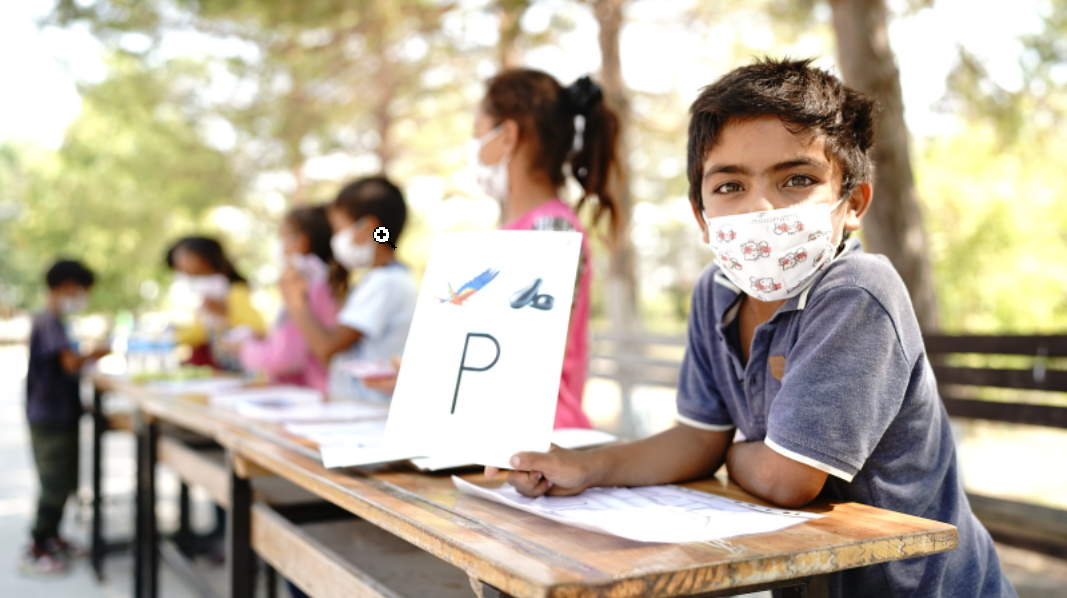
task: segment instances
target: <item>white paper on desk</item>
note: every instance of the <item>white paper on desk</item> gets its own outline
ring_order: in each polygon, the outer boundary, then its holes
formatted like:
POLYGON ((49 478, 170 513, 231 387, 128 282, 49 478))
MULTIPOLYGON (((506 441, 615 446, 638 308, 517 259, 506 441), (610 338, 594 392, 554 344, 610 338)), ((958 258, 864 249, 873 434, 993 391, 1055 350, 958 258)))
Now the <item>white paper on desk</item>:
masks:
POLYGON ((776 509, 730 499, 678 486, 668 485, 631 488, 591 488, 574 497, 524 497, 507 485, 494 490, 480 487, 453 476, 453 481, 460 491, 575 527, 644 542, 681 543, 710 541, 744 535, 778 531, 793 525, 820 518, 825 515, 776 509))
POLYGON ((389 414, 385 444, 409 456, 430 456, 457 462, 505 467, 514 452, 549 450, 582 236, 574 232, 488 231, 438 234, 433 242, 389 414), (530 295, 547 297, 533 304, 512 307, 515 299, 536 285, 530 295))
MULTIPOLYGON (((551 443, 565 449, 576 449, 587 448, 609 444, 618 440, 614 435, 596 430, 580 428, 565 428, 552 430, 551 443)), ((434 457, 411 459, 411 464, 422 471, 436 471, 474 466, 469 462, 460 462, 434 457)))
POLYGON ((404 450, 382 445, 379 440, 364 443, 348 441, 342 444, 320 445, 320 451, 324 466, 328 468, 357 466, 400 461, 421 456, 404 450))
POLYGON ((299 423, 290 423, 285 425, 285 430, 291 434, 299 437, 306 438, 320 445, 344 444, 348 442, 356 444, 380 443, 385 431, 385 419, 353 422, 299 423))
POLYGON ((322 403, 324 399, 323 393, 310 388, 288 385, 277 385, 273 386, 253 387, 235 389, 224 389, 219 392, 213 392, 209 398, 209 404, 213 407, 228 409, 235 409, 239 402, 248 401, 268 403, 274 403, 288 406, 302 404, 322 403))
POLYGON ((217 378, 209 378, 185 380, 161 380, 148 382, 147 386, 154 391, 176 395, 211 395, 217 393, 233 391, 241 388, 246 382, 238 378, 221 377, 217 378))
POLYGON ((273 402, 250 400, 242 400, 237 403, 235 409, 239 415, 268 422, 298 422, 331 421, 383 418, 387 413, 384 408, 357 403, 337 402, 314 403, 285 405, 273 402))

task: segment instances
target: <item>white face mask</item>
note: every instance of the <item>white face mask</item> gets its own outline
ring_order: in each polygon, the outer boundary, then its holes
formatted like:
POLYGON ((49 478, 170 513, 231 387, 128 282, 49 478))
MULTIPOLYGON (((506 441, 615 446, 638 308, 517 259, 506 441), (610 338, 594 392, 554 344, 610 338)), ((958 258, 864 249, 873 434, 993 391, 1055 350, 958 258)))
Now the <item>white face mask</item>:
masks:
POLYGON ((834 234, 831 216, 844 199, 832 205, 825 204, 805 205, 754 213, 705 219, 709 233, 709 243, 716 254, 716 261, 728 279, 753 298, 763 301, 783 300, 798 295, 814 281, 815 275, 835 258, 834 234))
POLYGON ((368 241, 364 243, 355 243, 354 236, 365 226, 357 222, 352 225, 334 234, 331 239, 331 247, 335 259, 349 271, 373 266, 376 249, 376 242, 368 241))
POLYGON ((88 301, 88 296, 84 291, 80 291, 73 295, 64 295, 59 298, 58 308, 61 315, 71 315, 82 311, 87 307, 88 301))
POLYGON ((507 167, 511 157, 510 153, 494 164, 490 165, 483 163, 480 156, 482 149, 489 143, 498 137, 503 131, 503 125, 500 125, 481 137, 471 140, 468 145, 468 163, 480 187, 486 194, 502 203, 508 199, 509 179, 507 167))
POLYGON ((319 282, 327 279, 329 272, 328 266, 315 254, 299 254, 290 256, 287 261, 300 273, 303 278, 309 282, 319 282))
POLYGON ((223 274, 215 274, 211 275, 182 275, 176 276, 176 279, 183 282, 192 293, 204 299, 210 299, 220 301, 225 299, 229 291, 230 283, 229 279, 223 274))

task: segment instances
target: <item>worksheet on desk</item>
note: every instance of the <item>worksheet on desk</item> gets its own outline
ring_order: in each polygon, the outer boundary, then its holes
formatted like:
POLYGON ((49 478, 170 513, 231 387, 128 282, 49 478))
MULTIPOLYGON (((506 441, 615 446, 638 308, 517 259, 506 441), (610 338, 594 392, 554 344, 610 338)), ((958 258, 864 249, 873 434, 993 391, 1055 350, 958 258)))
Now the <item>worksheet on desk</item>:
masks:
POLYGON ((534 498, 522 496, 512 487, 507 485, 494 489, 482 488, 453 475, 453 480, 458 489, 467 494, 502 504, 561 523, 584 529, 644 542, 676 543, 705 542, 752 534, 773 532, 801 523, 820 518, 824 515, 766 507, 673 485, 665 485, 629 488, 592 488, 572 497, 545 496, 534 498))

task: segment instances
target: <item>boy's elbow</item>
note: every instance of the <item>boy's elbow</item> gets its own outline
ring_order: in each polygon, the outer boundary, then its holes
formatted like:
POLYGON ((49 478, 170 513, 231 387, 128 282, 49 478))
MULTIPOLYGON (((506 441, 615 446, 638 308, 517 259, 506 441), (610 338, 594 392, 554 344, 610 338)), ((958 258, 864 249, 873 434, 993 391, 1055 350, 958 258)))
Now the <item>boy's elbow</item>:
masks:
POLYGON ((789 509, 796 509, 804 507, 814 500, 819 494, 818 488, 813 491, 809 488, 799 488, 795 486, 784 485, 780 485, 771 492, 771 496, 766 497, 769 501, 781 507, 789 509))

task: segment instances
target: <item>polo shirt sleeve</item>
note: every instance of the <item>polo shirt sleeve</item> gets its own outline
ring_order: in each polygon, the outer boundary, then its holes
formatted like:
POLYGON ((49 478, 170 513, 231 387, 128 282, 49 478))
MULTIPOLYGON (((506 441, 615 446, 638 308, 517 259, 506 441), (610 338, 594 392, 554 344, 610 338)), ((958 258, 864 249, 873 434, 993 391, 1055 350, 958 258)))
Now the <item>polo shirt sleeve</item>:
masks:
POLYGON ((728 431, 736 427, 716 383, 711 345, 718 336, 712 302, 711 276, 704 276, 694 289, 687 331, 687 348, 680 368, 677 397, 677 420, 685 425, 711 431, 728 431))
POLYGON ((850 286, 832 289, 812 300, 807 306, 801 319, 798 340, 788 356, 780 390, 770 408, 765 442, 768 447, 789 458, 816 468, 848 482, 859 472, 900 410, 913 372, 896 323, 881 302, 865 288, 850 286))
POLYGON ((381 336, 386 326, 390 313, 396 308, 392 299, 394 295, 392 280, 388 273, 371 271, 352 292, 337 316, 338 324, 359 332, 369 338, 377 338, 381 336))

